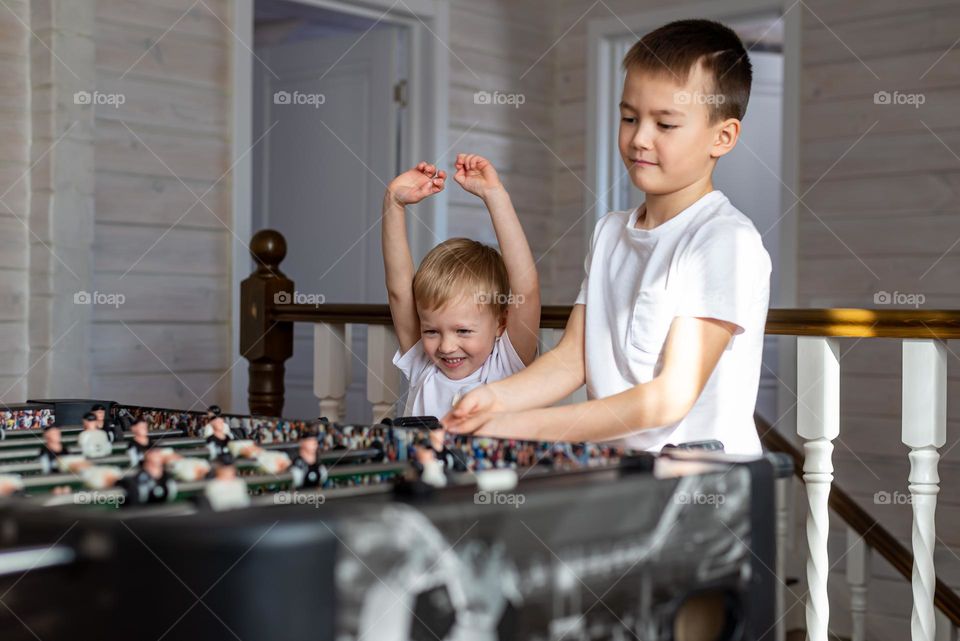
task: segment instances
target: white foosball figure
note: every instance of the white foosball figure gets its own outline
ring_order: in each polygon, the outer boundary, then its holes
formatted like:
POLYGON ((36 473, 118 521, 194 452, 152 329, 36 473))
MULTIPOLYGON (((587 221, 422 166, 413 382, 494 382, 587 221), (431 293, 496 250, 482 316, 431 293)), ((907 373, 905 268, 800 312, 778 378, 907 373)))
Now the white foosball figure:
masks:
POLYGON ((112 447, 108 435, 103 430, 99 428, 95 414, 89 412, 83 416, 83 430, 78 437, 78 444, 83 455, 89 459, 106 457, 112 453, 112 447))
POLYGON ((24 486, 22 479, 18 474, 0 474, 0 497, 4 497, 9 496, 18 491, 22 490, 24 486))
POLYGON ((223 427, 223 432, 227 439, 232 439, 234 436, 222 416, 220 407, 216 405, 211 405, 208 409, 206 415, 207 423, 204 425, 202 437, 206 439, 215 433, 218 425, 223 427))
POLYGON ((245 482, 236 476, 235 467, 231 464, 219 460, 214 462, 214 479, 208 482, 204 489, 204 497, 209 506, 216 511, 220 511, 247 507, 251 501, 245 482))

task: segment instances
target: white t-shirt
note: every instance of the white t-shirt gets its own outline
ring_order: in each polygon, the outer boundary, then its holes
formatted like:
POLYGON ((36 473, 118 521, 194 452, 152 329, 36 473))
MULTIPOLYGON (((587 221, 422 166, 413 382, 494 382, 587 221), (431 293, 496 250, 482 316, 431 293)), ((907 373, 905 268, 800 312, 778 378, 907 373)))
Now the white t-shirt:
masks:
POLYGON ((585 351, 587 394, 591 398, 607 397, 653 379, 662 368, 661 351, 674 316, 714 318, 739 326, 690 413, 677 423, 636 432, 615 442, 628 448, 658 451, 665 445, 712 439, 720 440, 729 454, 756 454, 762 452, 753 417, 758 390, 765 323, 769 301, 770 258, 753 223, 730 203, 722 192, 714 190, 663 224, 648 230, 634 228, 640 211, 610 212, 597 223, 585 265, 586 275, 575 303, 585 305, 585 351))
POLYGON ((426 354, 421 340, 403 355, 398 349, 394 357, 393 362, 409 380, 409 389, 403 416, 435 416, 440 419, 452 409, 454 397, 458 394, 462 395, 480 385, 500 380, 521 371, 525 367, 510 340, 506 331, 496 340, 492 351, 481 367, 465 378, 458 380, 453 380, 447 377, 426 354))

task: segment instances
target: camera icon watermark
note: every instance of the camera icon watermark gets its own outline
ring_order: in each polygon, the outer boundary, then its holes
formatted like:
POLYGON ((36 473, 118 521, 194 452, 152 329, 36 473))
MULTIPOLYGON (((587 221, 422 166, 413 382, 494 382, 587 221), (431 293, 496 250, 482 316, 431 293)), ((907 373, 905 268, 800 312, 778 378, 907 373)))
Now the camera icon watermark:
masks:
POLYGON ((902 93, 896 90, 892 92, 882 90, 875 92, 873 100, 876 105, 911 105, 918 109, 926 100, 925 94, 921 93, 902 93))
POLYGON ((321 294, 310 294, 297 291, 292 292, 284 291, 274 293, 274 304, 298 304, 311 305, 318 307, 325 303, 325 295, 321 294))
POLYGON ((111 306, 118 308, 125 303, 125 295, 121 293, 106 293, 97 291, 89 292, 82 290, 74 293, 74 304, 81 305, 102 305, 111 306))
POLYGON ((475 295, 475 303, 479 305, 496 305, 519 306, 525 302, 525 296, 521 294, 508 294, 500 292, 477 292, 475 295))
POLYGON ((517 108, 526 103, 525 94, 519 93, 505 93, 498 91, 488 92, 490 91, 481 90, 475 92, 473 96, 474 104, 481 105, 508 105, 517 108))
POLYGON ((86 491, 77 493, 73 495, 73 501, 75 505, 90 505, 104 507, 120 508, 126 501, 126 496, 119 492, 86 491))
POLYGON ((724 504, 726 500, 724 495, 719 493, 685 492, 678 492, 674 498, 676 503, 682 505, 706 505, 713 506, 718 508, 724 504))
POLYGON ((882 290, 874 293, 874 304, 879 305, 909 305, 918 308, 925 303, 925 295, 921 293, 905 293, 897 291, 889 292, 882 290))
POLYGON ((285 491, 274 493, 273 498, 274 505, 306 505, 318 508, 325 503, 325 495, 319 492, 285 491))
POLYGON ((74 93, 73 98, 74 104, 81 105, 103 105, 112 106, 117 109, 126 102, 126 98, 124 94, 120 93, 104 93, 97 91, 90 92, 88 91, 79 91, 74 93))
POLYGON ((873 501, 875 505, 909 505, 913 503, 912 494, 896 491, 892 493, 885 491, 879 491, 874 494, 873 501))
POLYGON ((319 93, 306 93, 296 90, 292 92, 281 90, 275 92, 273 96, 273 102, 277 105, 306 105, 313 106, 316 110, 325 103, 325 94, 319 93))
POLYGON ((523 494, 492 491, 481 491, 474 494, 474 504, 479 505, 507 505, 512 506, 517 509, 526 502, 523 494))

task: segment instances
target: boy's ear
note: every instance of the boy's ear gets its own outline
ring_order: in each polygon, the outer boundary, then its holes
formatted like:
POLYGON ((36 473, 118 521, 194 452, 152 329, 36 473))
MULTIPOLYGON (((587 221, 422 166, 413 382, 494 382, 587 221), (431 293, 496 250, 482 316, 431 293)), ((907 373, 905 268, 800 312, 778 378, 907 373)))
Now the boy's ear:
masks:
POLYGON ((718 158, 730 152, 735 146, 740 134, 741 125, 741 121, 735 118, 728 118, 717 126, 711 157, 718 158))

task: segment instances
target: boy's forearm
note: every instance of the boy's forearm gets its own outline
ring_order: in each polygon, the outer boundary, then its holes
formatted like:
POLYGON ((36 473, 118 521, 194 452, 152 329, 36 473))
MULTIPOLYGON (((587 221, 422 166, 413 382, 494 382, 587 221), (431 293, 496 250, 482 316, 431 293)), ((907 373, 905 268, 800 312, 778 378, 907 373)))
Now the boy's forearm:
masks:
POLYGON ((509 195, 505 188, 499 187, 488 194, 483 198, 490 215, 509 277, 511 288, 515 294, 529 294, 539 290, 536 266, 525 235, 509 195))
POLYGON ((595 442, 614 440, 642 430, 672 424, 683 417, 678 404, 670 402, 659 379, 648 382, 612 396, 569 405, 532 409, 515 413, 507 422, 494 423, 489 429, 481 429, 474 435, 546 441, 595 442))
POLYGON ((382 225, 382 245, 387 291, 392 296, 405 296, 409 294, 414 272, 413 262, 406 235, 404 208, 387 195, 384 199, 382 225))
POLYGON ((507 411, 518 411, 548 406, 561 400, 578 389, 584 382, 584 369, 582 358, 578 359, 569 347, 562 343, 554 349, 546 353, 520 372, 490 385, 495 392, 507 411))

